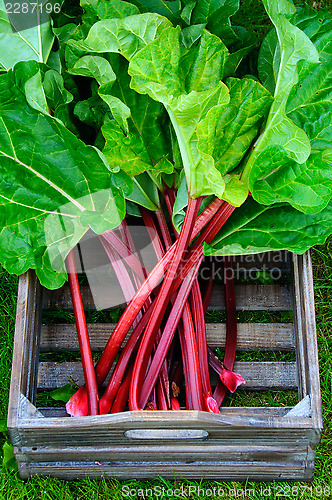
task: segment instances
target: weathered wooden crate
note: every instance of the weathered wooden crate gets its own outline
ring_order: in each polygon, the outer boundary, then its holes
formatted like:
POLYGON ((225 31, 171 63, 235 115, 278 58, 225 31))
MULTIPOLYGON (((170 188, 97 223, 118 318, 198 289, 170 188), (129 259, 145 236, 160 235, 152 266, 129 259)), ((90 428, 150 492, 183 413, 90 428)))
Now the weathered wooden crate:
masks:
MULTIPOLYGON (((39 353, 61 350, 78 350, 74 325, 49 325, 41 323, 42 309, 71 308, 68 286, 53 292, 42 290, 33 272, 28 272, 20 277, 8 423, 9 430, 19 465, 20 477, 25 478, 37 474, 69 479, 85 477, 149 478, 160 475, 174 479, 174 474, 191 479, 262 480, 309 480, 313 478, 315 449, 319 442, 322 429, 321 405, 314 308, 314 298, 310 255, 296 256, 285 252, 282 259, 274 260, 273 254, 259 255, 251 259, 235 259, 236 268, 269 268, 280 269, 280 274, 290 278, 277 281, 273 286, 251 283, 236 286, 238 310, 270 311, 276 314, 280 311, 293 311, 294 323, 239 323, 238 351, 294 351, 294 361, 238 361, 234 369, 245 377, 246 383, 242 390, 274 390, 276 395, 282 391, 296 391, 299 403, 294 406, 243 407, 223 406, 219 415, 195 411, 170 412, 128 412, 103 416, 71 418, 60 408, 36 408, 36 391, 59 388, 71 378, 81 385, 83 378, 80 362, 39 362, 39 353)), ((89 328, 93 350, 102 350, 112 328, 109 324, 90 324, 89 328)), ((207 324, 209 345, 223 347, 225 336, 225 324, 207 324)), ((215 285, 211 308, 224 308, 222 286, 215 285)), ((90 290, 83 288, 84 303, 93 306, 90 290)))

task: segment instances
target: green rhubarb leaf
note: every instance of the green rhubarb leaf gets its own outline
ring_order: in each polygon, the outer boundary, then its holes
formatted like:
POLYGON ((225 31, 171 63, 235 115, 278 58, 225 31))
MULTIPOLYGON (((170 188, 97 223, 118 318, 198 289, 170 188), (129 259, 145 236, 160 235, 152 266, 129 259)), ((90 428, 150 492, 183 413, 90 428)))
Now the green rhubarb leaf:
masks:
POLYGON ((191 23, 194 24, 204 23, 209 31, 221 38, 223 42, 227 45, 234 43, 240 40, 235 31, 231 28, 230 17, 238 11, 239 7, 239 0, 197 0, 195 9, 193 11, 191 19, 191 23))
MULTIPOLYGON (((222 106, 229 102, 229 93, 227 88, 221 81, 215 85, 214 76, 211 76, 211 88, 205 83, 206 90, 197 92, 193 89, 189 94, 185 94, 185 83, 180 74, 181 57, 180 42, 180 29, 171 27, 164 30, 158 38, 139 51, 131 60, 129 66, 129 72, 132 77, 131 87, 139 93, 146 93, 152 98, 164 104, 174 128, 180 148, 182 159, 191 196, 195 197, 213 194, 221 197, 224 189, 224 182, 220 174, 214 167, 214 161, 211 155, 211 146, 214 140, 215 129, 222 106)), ((205 59, 203 66, 207 63, 205 59)))
MULTIPOLYGON (((215 161, 215 165, 219 172, 223 175, 227 172, 231 171, 240 165, 241 167, 241 162, 245 156, 246 152, 248 151, 254 140, 257 136, 260 128, 260 122, 258 122, 250 129, 244 134, 240 136, 234 138, 233 142, 231 142, 227 150, 223 153, 221 157, 218 157, 217 152, 214 153, 215 161)), ((216 148, 218 148, 218 141, 216 141, 216 148)), ((227 133, 230 129, 225 132, 227 133)))
POLYGON ((191 23, 191 19, 193 11, 196 5, 196 0, 192 0, 194 1, 188 1, 181 12, 180 16, 186 24, 190 25, 191 23))
POLYGON ((79 101, 75 106, 73 111, 75 116, 82 122, 95 128, 100 129, 104 122, 107 115, 108 108, 102 99, 95 95, 84 101, 79 101))
POLYGON ((180 59, 181 55, 180 42, 180 28, 169 27, 164 30, 159 37, 152 41, 138 52, 131 58, 128 71, 132 78, 131 83, 131 88, 137 92, 143 94, 147 94, 153 99, 157 101, 162 102, 165 106, 171 103, 175 97, 179 96, 185 92, 184 82, 180 74, 180 59))
POLYGON ((274 95, 281 61, 280 58, 280 46, 278 42, 278 38, 276 30, 272 29, 267 35, 264 39, 260 48, 258 60, 258 69, 259 77, 264 86, 269 90, 272 95, 274 95))
POLYGON ((318 65, 311 64, 307 61, 302 61, 299 67, 299 81, 292 90, 287 106, 287 112, 289 117, 308 134, 311 144, 312 151, 323 151, 327 150, 331 151, 332 135, 332 111, 331 107, 332 99, 332 41, 327 34, 332 28, 332 15, 328 13, 316 13, 308 18, 305 11, 296 15, 295 20, 299 25, 311 38, 319 54, 321 63, 318 65))
POLYGON ((147 12, 153 12, 161 15, 165 17, 170 20, 174 24, 179 24, 181 17, 181 0, 133 0, 133 3, 136 4, 142 13, 147 12))
POLYGON ((189 49, 199 40, 202 35, 205 25, 203 24, 199 24, 195 25, 189 26, 181 30, 181 43, 185 48, 189 49))
MULTIPOLYGON (((254 198, 261 203, 268 204, 279 202, 289 202, 293 207, 306 213, 316 213, 325 207, 332 195, 332 168, 328 158, 332 140, 332 80, 331 76, 332 60, 332 44, 327 34, 328 30, 332 28, 332 16, 327 13, 322 16, 318 13, 313 13, 309 15, 303 10, 297 14, 294 19, 307 33, 311 38, 318 52, 321 63, 317 64, 302 60, 297 64, 299 79, 290 92, 286 110, 288 118, 298 127, 304 130, 310 142, 311 152, 308 160, 300 164, 296 162, 284 147, 271 145, 256 156, 258 160, 250 184, 254 198)), ((273 50, 271 50, 270 66, 273 66, 273 50)))
POLYGON ((186 77, 186 91, 189 92, 193 90, 200 91, 206 90, 217 85, 223 77, 225 64, 228 57, 228 50, 218 37, 204 30, 201 37, 198 45, 190 50, 182 57, 180 69, 186 77))
POLYGON ((106 98, 105 87, 99 87, 99 95, 108 103, 107 99, 113 99, 112 103, 109 103, 114 117, 123 129, 125 133, 132 131, 139 134, 142 138, 152 160, 154 164, 158 163, 161 159, 167 155, 170 150, 170 140, 168 131, 169 127, 167 115, 162 104, 152 99, 147 95, 139 94, 130 88, 130 83, 131 79, 128 73, 128 63, 123 57, 117 54, 109 55, 112 67, 116 74, 116 80, 110 91, 112 96, 106 98), (118 119, 112 106, 113 102, 119 105, 120 110, 123 109, 123 113, 118 119))
POLYGON ((186 179, 184 174, 182 170, 182 174, 180 176, 178 188, 173 208, 172 221, 173 225, 179 234, 185 215, 185 211, 188 204, 188 189, 186 179))
POLYGON ((240 179, 240 175, 232 174, 228 174, 224 176, 225 188, 222 197, 222 199, 229 203, 233 206, 238 207, 244 203, 248 196, 248 189, 247 185, 243 183, 240 179))
POLYGON ((216 129, 216 139, 214 143, 213 154, 216 163, 216 167, 223 175, 232 170, 237 166, 247 151, 258 130, 258 125, 267 113, 272 103, 272 95, 257 82, 251 79, 242 79, 228 78, 226 82, 230 93, 230 102, 223 110, 216 129))
MULTIPOLYGON (((31 107, 35 109, 44 113, 48 113, 48 107, 45 92, 43 87, 42 76, 41 72, 38 67, 38 71, 25 82, 24 87, 24 91, 27 101, 31 107)), ((15 69, 18 70, 20 69, 15 66, 15 69)))
POLYGON ((151 211, 155 211, 160 210, 160 203, 158 189, 155 183, 148 173, 149 172, 144 172, 133 177, 133 189, 131 193, 126 194, 126 199, 151 211))
POLYGON ((148 152, 141 136, 133 130, 127 136, 123 131, 119 125, 113 120, 106 122, 102 128, 102 132, 106 142, 103 152, 109 163, 110 168, 120 168, 131 177, 136 176, 144 172, 149 171, 149 175, 162 190, 162 186, 159 177, 163 172, 169 174, 173 172, 174 166, 166 158, 162 158, 156 165, 152 163, 148 152))
POLYGON ((166 28, 170 26, 170 22, 165 18, 156 14, 149 13, 130 16, 123 19, 111 19, 100 21, 93 25, 83 45, 88 51, 100 53, 115 52, 120 52, 126 59, 130 59, 136 53, 152 41, 166 28))
POLYGON ((78 75, 95 78, 99 85, 108 84, 115 81, 116 77, 109 62, 104 58, 99 56, 93 55, 85 55, 78 60, 73 67, 68 69, 69 74, 78 75))
POLYGON ((67 104, 73 100, 73 96, 70 92, 66 90, 62 76, 55 70, 52 69, 45 72, 43 82, 43 87, 49 108, 53 110, 57 109, 59 106, 67 104))
MULTIPOLYGON (((276 2, 272 0, 262 0, 270 18, 274 25, 277 33, 280 50, 280 61, 274 94, 274 100, 264 130, 250 156, 245 168, 244 179, 249 178, 249 186, 255 198, 255 188, 254 183, 257 176, 256 171, 259 167, 257 159, 264 150, 272 145, 284 147, 290 158, 301 164, 307 160, 311 150, 309 138, 302 128, 298 127, 286 114, 287 101, 292 90, 299 80, 298 65, 300 61, 305 60, 311 63, 319 63, 319 58, 317 50, 306 34, 288 20, 285 15, 293 13, 295 9, 294 5, 286 0, 276 2)), ((270 174, 270 169, 266 170, 266 175, 270 174)))
POLYGON ((134 5, 128 2, 121 0, 81 0, 81 6, 84 8, 83 21, 89 28, 99 20, 108 19, 118 18, 120 19, 137 14, 139 14, 138 8, 134 5))
POLYGON ((0 262, 11 273, 20 274, 31 268, 35 269, 42 283, 49 288, 56 288, 62 285, 66 278, 63 259, 90 227, 99 232, 118 226, 125 214, 125 206, 123 192, 114 186, 111 173, 102 158, 93 147, 87 146, 71 133, 57 120, 30 107, 20 89, 16 86, 13 71, 0 76, 0 205, 0 262), (82 225, 81 215, 86 211, 93 214, 85 219, 86 225, 82 225), (96 212, 100 216, 97 224, 95 218, 96 212))
MULTIPOLYGON (((51 25, 49 16, 47 16, 45 21, 40 25, 39 17, 40 13, 34 8, 34 13, 36 17, 35 21, 35 25, 26 29, 16 29, 11 25, 9 17, 7 13, 4 0, 0 0, 0 63, 1 67, 7 70, 13 67, 17 62, 22 61, 35 60, 39 62, 46 62, 49 56, 54 40, 54 36, 51 29, 51 25)), ((7 4, 10 6, 15 10, 15 4, 7 4)), ((21 6, 18 2, 16 5, 21 6)), ((22 22, 24 15, 22 14, 22 22)))
POLYGON ((239 0, 197 0, 196 7, 194 11, 192 20, 193 24, 206 23, 216 18, 229 22, 229 18, 237 12, 239 8, 239 0))
POLYGON ((129 134, 128 120, 131 115, 131 110, 122 100, 118 98, 113 95, 113 83, 108 83, 98 88, 98 94, 109 107, 114 118, 117 123, 122 129, 124 133, 129 134))
POLYGON ((214 165, 214 160, 212 154, 216 127, 223 107, 229 102, 229 95, 227 87, 221 81, 218 86, 212 89, 201 92, 192 91, 189 95, 183 95, 173 100, 171 104, 166 107, 170 117, 177 136, 181 153, 190 194, 193 197, 203 196, 214 194, 221 199, 225 186, 224 180, 221 175, 214 165))
POLYGON ((103 150, 103 152, 107 158, 111 167, 119 167, 132 177, 145 171, 153 168, 148 152, 145 147, 142 137, 137 133, 131 133, 126 135, 115 120, 111 120, 102 127, 102 133, 106 141, 106 144, 103 150))
POLYGON ((241 255, 286 249, 294 253, 301 254, 316 244, 323 244, 332 231, 332 203, 328 204, 323 210, 315 214, 305 214, 288 205, 264 206, 249 198, 242 206, 235 211, 220 231, 210 246, 204 243, 204 255, 241 255))
MULTIPOLYGON (((176 194, 175 202, 173 207, 172 220, 173 226, 179 234, 185 217, 186 210, 188 203, 188 189, 185 177, 182 170, 177 183, 178 187, 176 194)), ((199 213, 201 213, 211 202, 214 198, 214 196, 208 196, 203 198, 200 206, 199 213)))
POLYGON ((71 397, 77 390, 73 384, 66 384, 66 385, 52 391, 49 394, 51 398, 57 401, 62 401, 66 403, 68 402, 71 397))
POLYGON ((300 165, 290 158, 285 150, 279 146, 271 146, 258 156, 259 165, 261 176, 257 180, 255 184, 255 199, 259 199, 259 203, 268 204, 284 202, 290 203, 293 207, 306 213, 315 213, 321 210, 325 207, 332 195, 332 172, 331 163, 324 157, 322 152, 313 152, 305 163, 300 165), (268 176, 265 175, 267 168, 267 164, 271 172, 268 176))
POLYGON ((62 64, 59 50, 52 50, 48 58, 47 63, 48 67, 56 71, 60 74, 62 73, 62 64))

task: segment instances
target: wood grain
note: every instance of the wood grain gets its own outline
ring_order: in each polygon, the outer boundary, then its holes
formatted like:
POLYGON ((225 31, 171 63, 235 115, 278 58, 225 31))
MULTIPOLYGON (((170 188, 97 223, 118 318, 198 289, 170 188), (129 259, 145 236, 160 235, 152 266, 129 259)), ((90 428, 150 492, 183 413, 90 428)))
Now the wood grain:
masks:
MULTIPOLYGON (((234 371, 241 374, 244 378, 246 383, 240 387, 247 390, 265 390, 273 388, 277 388, 286 390, 291 389, 297 389, 296 366, 296 362, 235 362, 234 371)), ((80 386, 84 381, 82 366, 80 362, 65 362, 61 363, 51 362, 41 362, 39 365, 38 380, 38 389, 41 390, 58 388, 66 384, 71 380, 80 386)), ((212 373, 212 383, 216 385, 217 377, 212 373)))
MULTIPOLYGON (((289 285, 260 285, 236 285, 236 302, 238 310, 256 310, 287 311, 292 310, 292 300, 289 285)), ((60 289, 52 291, 43 288, 43 308, 46 310, 55 310, 59 308, 69 311, 72 310, 72 306, 69 287, 65 286, 60 289)), ((225 310, 224 299, 224 290, 222 285, 215 285, 208 310, 225 310)), ((81 287, 82 298, 84 306, 88 309, 95 309, 95 304, 89 287, 86 285, 81 287)), ((102 294, 108 293, 113 301, 113 294, 111 285, 107 293, 103 288, 102 294)))
MULTIPOLYGON (((294 329, 292 323, 238 323, 238 340, 237 349, 240 351, 271 351, 278 350, 291 351, 295 349, 294 329)), ((42 325, 40 348, 41 352, 58 351, 58 350, 77 351, 79 349, 75 325, 71 324, 50 324, 46 325, 42 325)), ((93 351, 102 351, 115 327, 115 324, 108 324, 98 323, 88 325, 91 347, 93 351)), ((208 344, 214 348, 216 347, 223 348, 225 342, 226 328, 225 324, 213 323, 206 323, 208 344)), ((127 335, 125 342, 129 339, 127 335)))

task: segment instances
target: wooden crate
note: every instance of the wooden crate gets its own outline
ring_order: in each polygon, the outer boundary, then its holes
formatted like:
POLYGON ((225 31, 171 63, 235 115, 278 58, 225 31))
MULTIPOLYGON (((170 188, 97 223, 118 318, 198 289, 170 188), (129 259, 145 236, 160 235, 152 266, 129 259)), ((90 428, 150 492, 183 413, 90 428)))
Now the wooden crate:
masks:
MULTIPOLYGON (((34 273, 29 271, 20 277, 8 423, 9 430, 22 479, 35 475, 47 475, 67 479, 88 477, 147 478, 159 476, 174 478, 174 474, 191 479, 260 480, 309 480, 313 478, 315 449, 321 439, 322 419, 314 308, 314 298, 310 255, 296 256, 285 252, 281 261, 275 262, 272 254, 259 255, 251 259, 235 259, 236 268, 278 268, 284 279, 274 285, 244 284, 236 286, 238 310, 293 311, 294 323, 239 323, 238 351, 294 351, 294 361, 237 362, 234 369, 245 377, 246 383, 240 390, 275 390, 276 395, 285 390, 295 390, 299 400, 295 406, 253 407, 223 406, 219 415, 196 411, 168 412, 135 412, 89 417, 68 417, 62 408, 36 408, 36 391, 61 387, 71 378, 81 385, 83 378, 80 362, 39 362, 39 353, 65 349, 78 350, 74 325, 46 325, 41 322, 42 309, 71 308, 68 286, 53 292, 42 290, 34 273)), ((91 324, 89 328, 93 350, 102 350, 113 325, 91 324)), ((225 324, 207 324, 208 341, 212 347, 223 347, 225 336, 225 324)), ((222 286, 215 285, 211 308, 224 308, 222 286)), ((83 288, 84 303, 94 306, 88 288, 83 288)))

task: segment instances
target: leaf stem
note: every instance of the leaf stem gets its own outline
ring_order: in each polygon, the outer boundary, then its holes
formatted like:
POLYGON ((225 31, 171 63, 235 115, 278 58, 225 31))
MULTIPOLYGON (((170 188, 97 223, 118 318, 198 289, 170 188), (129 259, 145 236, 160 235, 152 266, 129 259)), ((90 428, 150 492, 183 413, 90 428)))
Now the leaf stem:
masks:
POLYGON ((78 338, 82 361, 85 383, 87 389, 88 401, 88 411, 90 415, 99 415, 99 406, 98 389, 92 356, 84 310, 77 274, 74 253, 72 249, 68 255, 66 261, 69 282, 76 324, 78 338))

